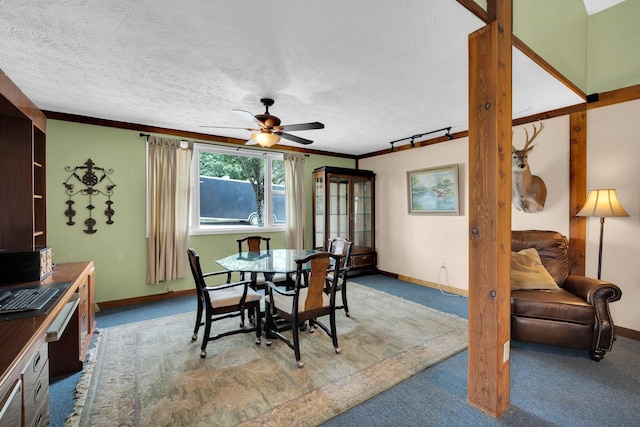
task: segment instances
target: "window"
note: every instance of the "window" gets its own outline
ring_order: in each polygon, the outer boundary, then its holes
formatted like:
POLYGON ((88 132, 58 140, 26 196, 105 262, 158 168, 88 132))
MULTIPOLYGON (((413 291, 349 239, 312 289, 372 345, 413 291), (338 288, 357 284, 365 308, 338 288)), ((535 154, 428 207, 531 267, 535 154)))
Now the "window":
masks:
POLYGON ((191 208, 191 234, 199 234, 229 232, 245 232, 249 230, 282 231, 286 223, 285 208, 284 161, 281 153, 244 150, 196 143, 194 147, 191 208))

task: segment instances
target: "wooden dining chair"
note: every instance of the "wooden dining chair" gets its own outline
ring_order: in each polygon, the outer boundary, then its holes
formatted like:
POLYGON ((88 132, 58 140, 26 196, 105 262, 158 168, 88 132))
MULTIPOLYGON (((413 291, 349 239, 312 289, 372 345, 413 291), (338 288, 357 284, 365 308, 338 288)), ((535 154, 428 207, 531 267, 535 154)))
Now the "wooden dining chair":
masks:
POLYGON ((246 280, 237 282, 231 282, 231 272, 226 270, 207 273, 202 273, 199 256, 195 250, 190 248, 187 252, 191 269, 196 287, 198 302, 196 318, 192 341, 197 340, 200 326, 205 326, 201 348, 200 358, 206 357, 206 349, 208 342, 227 336, 242 333, 256 332, 255 344, 261 344, 261 328, 260 303, 262 296, 250 287, 250 281, 246 280), (238 329, 230 329, 211 335, 212 322, 232 317, 240 317, 240 324, 238 329), (226 283, 214 286, 207 286, 205 279, 221 275, 227 275, 226 283), (244 321, 244 310, 253 310, 253 326, 246 328, 244 321))
POLYGON ((257 235, 249 236, 237 240, 238 246, 238 252, 259 252, 264 249, 269 251, 270 247, 270 237, 265 237, 257 235), (246 245, 246 249, 242 247, 246 245), (262 247, 264 242, 264 248, 262 247))
MULTIPOLYGON (((265 237, 257 235, 251 235, 237 240, 239 253, 246 252, 250 253, 259 252, 262 250, 270 251, 270 237, 265 237)), ((282 273, 277 273, 272 277, 271 281, 278 284, 286 283, 289 280, 287 275, 282 273)), ((261 288, 265 286, 266 279, 264 273, 252 273, 256 275, 255 280, 256 288, 261 288)), ((241 272, 241 277, 244 281, 245 277, 245 272, 241 272)))
POLYGON ((336 237, 328 240, 326 249, 328 252, 342 256, 340 264, 329 269, 326 283, 327 287, 326 292, 328 293, 334 274, 338 276, 336 292, 340 292, 341 300, 342 304, 337 306, 336 309, 344 309, 346 317, 350 317, 347 298, 347 277, 349 272, 351 255, 352 244, 353 243, 341 237, 336 237))
POLYGON ((335 315, 335 304, 338 275, 333 276, 329 294, 325 293, 327 271, 331 264, 339 265, 341 256, 327 252, 316 252, 304 258, 296 260, 297 266, 295 285, 291 290, 284 289, 269 281, 266 282, 267 295, 265 299, 265 307, 266 319, 265 324, 266 344, 271 346, 271 338, 276 338, 282 341, 294 350, 297 366, 301 369, 305 363, 301 360, 300 345, 300 326, 309 321, 309 332, 314 332, 314 326, 319 326, 332 340, 335 353, 339 355, 340 351, 338 344, 335 315), (329 315, 329 327, 316 319, 329 315), (291 340, 283 333, 289 330, 293 333, 291 340), (310 261, 310 271, 305 271, 304 265, 310 261))

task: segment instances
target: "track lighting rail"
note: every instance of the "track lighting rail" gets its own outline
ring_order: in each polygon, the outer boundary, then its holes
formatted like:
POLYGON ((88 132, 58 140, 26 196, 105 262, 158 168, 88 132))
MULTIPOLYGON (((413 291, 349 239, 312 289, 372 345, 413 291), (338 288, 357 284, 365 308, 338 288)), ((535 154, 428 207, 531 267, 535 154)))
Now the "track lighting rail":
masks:
POLYGON ((391 152, 395 149, 394 144, 406 140, 410 140, 411 147, 415 147, 415 140, 427 135, 439 132, 445 131, 445 135, 450 141, 453 137, 450 132, 452 127, 447 127, 418 134, 415 134, 411 136, 395 140, 390 142, 391 146, 391 152))

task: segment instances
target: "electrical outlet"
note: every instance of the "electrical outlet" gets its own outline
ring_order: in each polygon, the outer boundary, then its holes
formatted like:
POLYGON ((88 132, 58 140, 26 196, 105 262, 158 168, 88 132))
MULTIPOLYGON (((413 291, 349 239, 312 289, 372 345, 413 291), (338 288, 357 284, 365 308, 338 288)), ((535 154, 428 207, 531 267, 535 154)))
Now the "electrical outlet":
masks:
POLYGON ((173 286, 168 286, 167 292, 174 292, 174 290, 173 286))

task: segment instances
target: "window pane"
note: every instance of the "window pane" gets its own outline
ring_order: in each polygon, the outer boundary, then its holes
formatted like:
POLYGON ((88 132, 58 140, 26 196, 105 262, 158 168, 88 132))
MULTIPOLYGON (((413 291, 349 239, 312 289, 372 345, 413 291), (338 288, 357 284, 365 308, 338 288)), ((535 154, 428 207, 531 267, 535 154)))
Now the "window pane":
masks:
POLYGON ((272 184, 277 185, 282 185, 284 188, 285 181, 284 160, 272 160, 272 184))
POLYGON ((273 160, 271 164, 272 188, 271 198, 272 202, 272 207, 271 211, 274 224, 280 224, 284 225, 286 222, 285 199, 285 185, 284 164, 284 160, 273 160))
POLYGON ((197 144, 196 149, 198 166, 194 172, 194 181, 199 185, 193 190, 192 209, 192 228, 202 231, 229 230, 229 232, 260 227, 270 227, 274 225, 273 217, 284 225, 284 164, 280 153, 265 153, 255 150, 240 153, 236 150, 222 147, 215 147, 197 144), (283 211, 279 219, 279 209, 283 211))

